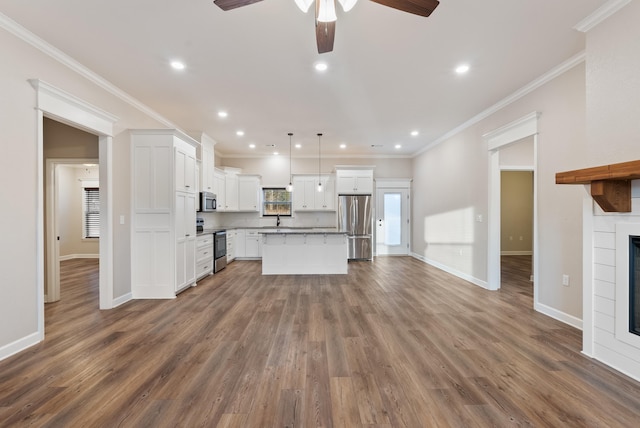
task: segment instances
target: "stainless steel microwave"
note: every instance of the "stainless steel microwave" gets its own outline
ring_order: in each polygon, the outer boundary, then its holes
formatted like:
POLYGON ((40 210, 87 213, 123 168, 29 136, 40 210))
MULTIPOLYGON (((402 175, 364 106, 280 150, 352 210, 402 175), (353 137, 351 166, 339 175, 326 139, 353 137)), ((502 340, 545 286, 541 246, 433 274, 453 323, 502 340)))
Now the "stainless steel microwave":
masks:
POLYGON ((199 205, 198 212, 215 212, 217 208, 216 195, 212 193, 208 192, 200 192, 199 205))

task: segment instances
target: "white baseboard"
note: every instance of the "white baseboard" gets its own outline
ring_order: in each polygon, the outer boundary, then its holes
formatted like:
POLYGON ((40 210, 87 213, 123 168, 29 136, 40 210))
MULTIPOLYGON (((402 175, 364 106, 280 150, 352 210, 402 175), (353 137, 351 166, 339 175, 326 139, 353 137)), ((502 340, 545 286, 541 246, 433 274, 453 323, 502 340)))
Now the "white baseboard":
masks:
POLYGON ((505 256, 516 255, 529 255, 529 256, 533 255, 533 252, 531 251, 501 251, 501 255, 505 256))
POLYGON ((74 259, 99 259, 101 255, 97 254, 68 254, 70 255, 61 256, 59 257, 59 261, 64 261, 74 259))
POLYGON ((132 293, 128 293, 124 295, 114 299, 112 308, 118 307, 119 306, 131 300, 132 300, 132 293))
POLYGON ((583 321, 578 318, 560 311, 556 309, 538 302, 534 302, 534 310, 578 329, 581 330, 583 329, 583 321))
POLYGON ((17 340, 0 348, 0 361, 5 359, 32 346, 36 345, 44 339, 43 335, 39 332, 35 332, 23 338, 17 340))
POLYGON ((488 283, 465 273, 449 267, 438 262, 428 259, 421 255, 412 252, 410 255, 413 257, 439 269, 451 274, 464 280, 472 283, 483 288, 488 289, 488 283))

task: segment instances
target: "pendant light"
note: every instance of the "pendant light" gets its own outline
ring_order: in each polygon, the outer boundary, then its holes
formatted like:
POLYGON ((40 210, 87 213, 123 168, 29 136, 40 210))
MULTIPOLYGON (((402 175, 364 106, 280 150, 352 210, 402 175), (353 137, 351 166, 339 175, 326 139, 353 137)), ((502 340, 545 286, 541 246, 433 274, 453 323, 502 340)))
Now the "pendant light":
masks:
POLYGON ((286 189, 289 192, 293 192, 292 176, 292 172, 291 163, 292 153, 291 148, 292 150, 292 144, 291 142, 293 134, 292 132, 288 133, 289 139, 289 166, 290 180, 288 185, 286 189))
POLYGON ((318 133, 318 181, 318 185, 317 189, 319 193, 323 191, 323 189, 320 177, 321 171, 321 138, 323 134, 322 133, 318 133))

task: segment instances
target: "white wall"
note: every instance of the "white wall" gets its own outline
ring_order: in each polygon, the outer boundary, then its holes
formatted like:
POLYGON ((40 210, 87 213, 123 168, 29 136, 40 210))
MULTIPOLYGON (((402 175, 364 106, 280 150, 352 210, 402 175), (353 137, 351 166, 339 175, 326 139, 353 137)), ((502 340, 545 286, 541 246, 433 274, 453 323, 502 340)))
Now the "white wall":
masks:
POLYGON ((585 67, 581 63, 527 95, 477 123, 414 159, 413 170, 414 181, 412 242, 415 255, 480 284, 487 282, 487 262, 488 150, 481 136, 536 111, 541 113, 539 120, 537 185, 538 189, 539 252, 540 258, 538 307, 563 316, 580 319, 582 314, 581 266, 581 203, 584 190, 575 186, 555 186, 555 172, 584 167, 585 129, 585 67), (569 274, 573 284, 567 288, 561 285, 562 274, 569 274), (440 228, 434 240, 429 226, 440 228))
POLYGON ((163 128, 161 123, 88 80, 5 30, 0 28, 0 48, 3 63, 12 65, 0 67, 0 127, 2 134, 4 152, 0 159, 0 199, 12 202, 3 206, 0 212, 0 234, 3 238, 3 244, 0 248, 0 270, 2 277, 0 284, 0 358, 31 344, 39 337, 38 324, 37 288, 38 260, 44 256, 38 253, 36 234, 44 227, 37 220, 38 206, 42 204, 37 201, 38 177, 44 175, 38 162, 36 103, 36 92, 27 79, 40 79, 120 118, 115 125, 113 154, 114 176, 114 298, 130 292, 129 223, 129 141, 124 131, 129 128, 163 128), (121 226, 117 220, 121 213, 128 220, 121 226))
MULTIPOLYGON (((635 1, 630 3, 617 13, 587 33, 587 110, 587 128, 586 161, 581 167, 589 167, 640 159, 640 25, 640 2, 635 1)), ((603 213, 588 197, 585 204, 585 240, 589 245, 585 250, 585 299, 584 352, 633 377, 640 380, 640 345, 633 346, 621 339, 615 328, 616 323, 625 315, 616 307, 622 291, 616 275, 617 252, 622 250, 616 246, 616 225, 620 222, 635 224, 640 228, 640 182, 636 179, 633 183, 633 212, 629 214, 603 213)))

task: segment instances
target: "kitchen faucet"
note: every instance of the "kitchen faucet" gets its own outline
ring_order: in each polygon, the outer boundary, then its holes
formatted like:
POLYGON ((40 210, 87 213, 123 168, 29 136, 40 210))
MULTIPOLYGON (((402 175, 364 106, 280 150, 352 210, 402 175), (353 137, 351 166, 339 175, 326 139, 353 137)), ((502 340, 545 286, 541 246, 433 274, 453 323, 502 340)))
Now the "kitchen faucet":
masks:
POLYGON ((279 227, 280 225, 280 217, 278 213, 277 215, 277 219, 276 226, 279 227))

